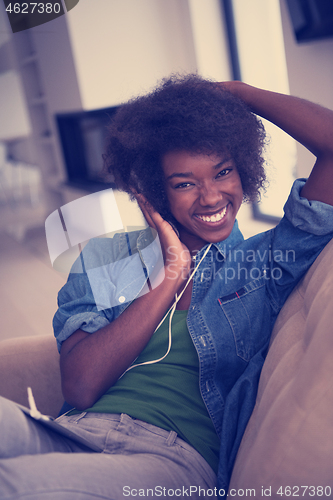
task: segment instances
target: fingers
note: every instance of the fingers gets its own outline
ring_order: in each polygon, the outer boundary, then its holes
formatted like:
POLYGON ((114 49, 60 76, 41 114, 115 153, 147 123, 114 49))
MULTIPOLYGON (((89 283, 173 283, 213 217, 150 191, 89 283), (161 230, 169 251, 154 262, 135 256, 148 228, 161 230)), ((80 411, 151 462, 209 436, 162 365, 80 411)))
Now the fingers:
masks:
POLYGON ((178 232, 175 227, 163 218, 152 206, 143 194, 136 194, 135 197, 142 212, 150 227, 154 228, 157 231, 163 254, 166 274, 166 276, 170 276, 173 280, 176 277, 181 277, 181 279, 185 279, 190 271, 191 265, 191 256, 186 246, 180 241, 178 232))
POLYGON ((136 198, 140 208, 144 215, 150 227, 152 227, 158 231, 164 225, 169 223, 163 219, 159 212, 157 212, 145 197, 145 196, 141 194, 136 194, 136 198))
POLYGON ((155 211, 151 205, 147 200, 144 195, 136 193, 135 197, 142 212, 149 226, 155 228, 153 229, 157 229, 156 222, 154 219, 156 219, 156 213, 161 219, 161 216, 155 211))

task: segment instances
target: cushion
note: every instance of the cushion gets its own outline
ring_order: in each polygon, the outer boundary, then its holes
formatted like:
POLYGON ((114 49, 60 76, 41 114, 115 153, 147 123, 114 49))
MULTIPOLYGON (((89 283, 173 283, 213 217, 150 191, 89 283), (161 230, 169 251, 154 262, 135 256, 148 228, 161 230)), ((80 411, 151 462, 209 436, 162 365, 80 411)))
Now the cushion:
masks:
POLYGON ((28 406, 27 393, 27 387, 31 386, 38 409, 43 413, 55 416, 58 414, 63 402, 61 390, 59 362, 59 354, 56 345, 56 341, 52 335, 40 335, 42 336, 21 337, 12 339, 8 339, 0 342, 0 395, 12 400, 25 406, 28 406))
POLYGON ((296 493, 305 498, 323 496, 320 487, 332 486, 333 441, 333 245, 333 239, 324 249, 303 279, 294 290, 281 312, 274 327, 270 349, 261 374, 256 405, 243 438, 237 457, 229 488, 255 488, 258 497, 262 487, 274 498, 282 498, 281 493, 296 493), (300 486, 314 486, 315 490, 304 490, 300 486))

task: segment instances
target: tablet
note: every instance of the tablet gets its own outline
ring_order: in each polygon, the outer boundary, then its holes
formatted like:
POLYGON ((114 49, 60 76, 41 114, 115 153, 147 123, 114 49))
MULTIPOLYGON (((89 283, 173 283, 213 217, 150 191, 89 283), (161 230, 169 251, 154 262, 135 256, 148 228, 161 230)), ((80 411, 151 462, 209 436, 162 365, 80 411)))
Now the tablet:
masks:
POLYGON ((87 451, 102 452, 103 449, 90 442, 86 439, 78 435, 60 424, 51 417, 40 413, 34 404, 30 409, 19 404, 15 403, 20 409, 23 412, 31 418, 37 421, 44 426, 55 432, 72 440, 73 441, 78 443, 84 447, 87 451))

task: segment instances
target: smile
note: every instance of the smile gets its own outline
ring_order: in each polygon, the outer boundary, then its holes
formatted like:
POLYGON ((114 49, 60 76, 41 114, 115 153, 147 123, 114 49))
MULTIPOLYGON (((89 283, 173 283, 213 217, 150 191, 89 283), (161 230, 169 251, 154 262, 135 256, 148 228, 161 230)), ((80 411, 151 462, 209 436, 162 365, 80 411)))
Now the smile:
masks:
POLYGON ((212 222, 212 223, 221 221, 225 215, 227 211, 227 206, 225 206, 223 210, 220 212, 211 216, 203 215, 196 215, 196 217, 205 222, 212 222))

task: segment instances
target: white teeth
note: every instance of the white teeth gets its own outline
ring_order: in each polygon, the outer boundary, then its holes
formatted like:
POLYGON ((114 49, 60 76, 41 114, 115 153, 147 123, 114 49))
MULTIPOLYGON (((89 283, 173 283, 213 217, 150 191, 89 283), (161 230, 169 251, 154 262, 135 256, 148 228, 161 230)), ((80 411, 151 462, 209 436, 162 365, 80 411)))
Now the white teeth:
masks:
POLYGON ((224 216, 226 212, 227 208, 227 205, 221 212, 212 216, 205 216, 197 215, 197 217, 206 222, 217 222, 221 220, 224 216))

